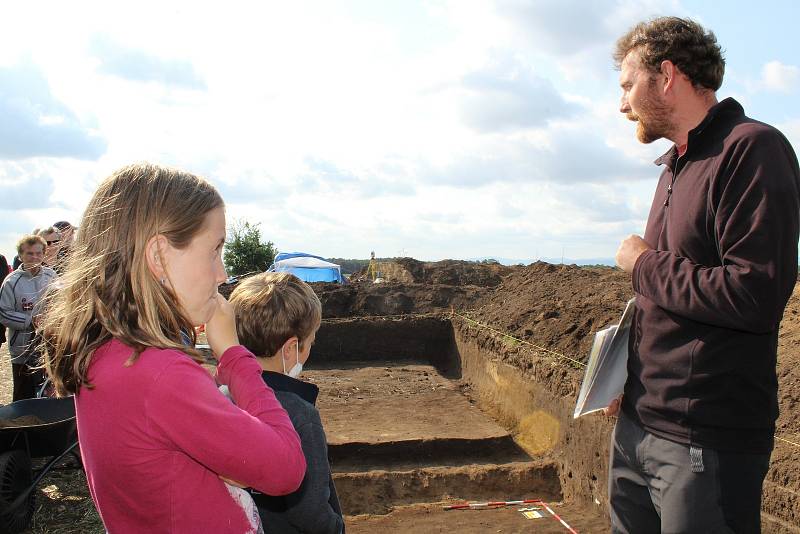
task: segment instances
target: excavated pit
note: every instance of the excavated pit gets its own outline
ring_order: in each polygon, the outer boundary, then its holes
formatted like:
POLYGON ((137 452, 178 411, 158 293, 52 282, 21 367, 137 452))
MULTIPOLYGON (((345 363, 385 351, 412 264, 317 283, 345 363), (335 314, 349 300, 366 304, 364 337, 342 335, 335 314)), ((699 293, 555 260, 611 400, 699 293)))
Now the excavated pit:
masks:
MULTIPOLYGON (((327 434, 333 472, 350 533, 401 532, 566 532, 565 528, 546 513, 542 519, 528 520, 515 507, 449 512, 443 511, 443 504, 459 501, 511 500, 533 498, 560 503, 555 509, 577 532, 610 532, 606 510, 608 441, 615 420, 594 414, 574 420, 572 414, 582 370, 559 358, 557 353, 512 339, 455 313, 325 319, 319 331, 307 377, 322 388, 318 403, 327 434)), ((800 532, 796 522, 800 505, 792 476, 797 464, 797 449, 778 441, 763 493, 762 532, 775 534, 800 532)), ((609 318, 593 318, 604 325, 609 318)))
MULTIPOLYGON (((525 378, 513 366, 488 358, 469 333, 460 331, 448 316, 424 316, 324 319, 304 378, 320 386, 318 405, 328 439, 332 471, 350 532, 467 532, 485 532, 490 528, 507 532, 565 532, 564 527, 540 508, 543 518, 528 519, 515 507, 474 511, 443 511, 443 504, 464 501, 539 499, 554 504, 554 510, 579 532, 608 532, 608 524, 603 508, 584 500, 564 499, 578 491, 576 480, 591 484, 566 457, 562 434, 572 416, 557 399, 525 378)), ((593 462, 603 469, 603 461, 593 462)))

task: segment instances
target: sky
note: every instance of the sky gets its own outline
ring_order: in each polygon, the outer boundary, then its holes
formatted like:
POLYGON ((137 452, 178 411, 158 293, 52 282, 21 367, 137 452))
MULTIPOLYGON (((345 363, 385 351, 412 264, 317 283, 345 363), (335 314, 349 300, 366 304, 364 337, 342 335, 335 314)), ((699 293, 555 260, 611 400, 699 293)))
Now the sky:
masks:
POLYGON ((219 189, 226 203, 228 224, 248 220, 282 251, 303 251, 327 257, 409 256, 424 260, 490 257, 529 261, 540 258, 612 258, 622 238, 643 232, 659 170, 652 162, 670 147, 666 140, 643 146, 635 140, 635 125, 618 112, 620 91, 611 55, 615 40, 638 21, 660 15, 691 17, 715 32, 726 57, 726 76, 717 98, 734 97, 742 103, 748 115, 778 127, 800 149, 800 72, 795 25, 800 18, 798 2, 638 0, 516 0, 177 2, 4 2, 0 7, 0 251, 10 259, 19 236, 63 218, 77 224, 98 183, 119 167, 142 160, 177 167, 205 177, 219 189))

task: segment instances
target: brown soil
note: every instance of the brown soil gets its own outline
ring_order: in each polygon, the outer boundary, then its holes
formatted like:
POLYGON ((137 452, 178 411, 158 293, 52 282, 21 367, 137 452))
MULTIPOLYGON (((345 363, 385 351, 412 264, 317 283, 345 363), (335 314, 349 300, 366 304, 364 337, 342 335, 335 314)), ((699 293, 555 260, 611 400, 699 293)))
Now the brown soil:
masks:
MULTIPOLYGON (((455 260, 445 260, 437 262, 423 262, 410 258, 397 258, 391 261, 377 261, 377 267, 380 276, 385 282, 402 283, 414 283, 459 286, 495 287, 501 283, 504 276, 512 272, 514 268, 496 263, 484 263, 455 260)), ((368 267, 350 277, 355 281, 371 281, 367 275, 368 267)))
POLYGON ((32 426, 45 424, 47 423, 36 416, 32 415, 18 417, 13 419, 5 420, 0 419, 0 428, 12 428, 32 426))
POLYGON ((416 362, 401 363, 393 362, 376 367, 366 362, 352 362, 345 368, 304 372, 304 378, 320 386, 320 396, 317 403, 324 423, 329 444, 335 446, 347 443, 384 444, 426 440, 434 436, 439 440, 452 440, 489 439, 507 437, 509 433, 484 415, 461 394, 456 383, 441 376, 434 367, 416 362), (386 421, 394 421, 390 427, 386 425, 386 421))
MULTIPOLYGON (((348 522, 357 521, 364 531, 404 532, 405 514, 411 512, 414 521, 417 508, 411 507, 396 515, 398 507, 456 499, 473 501, 505 499, 512 495, 553 500, 560 498, 557 466, 552 461, 532 458, 514 442, 509 432, 480 410, 466 395, 470 389, 458 380, 445 378, 432 365, 416 361, 331 361, 306 373, 306 379, 318 385, 321 391, 317 402, 328 439, 331 465, 343 509, 348 516, 370 514, 358 519, 348 518, 348 522), (388 513, 393 515, 388 522, 380 516, 388 513)), ((444 530, 457 517, 438 514, 423 522, 427 527, 438 521, 444 530)), ((603 527, 607 521, 602 517, 594 526, 603 527)))
MULTIPOLYGON (((503 284, 467 315, 513 336, 582 361, 587 359, 594 331, 617 321, 626 301, 632 296, 629 276, 617 269, 603 268, 584 268, 537 263, 517 270, 504 278, 503 284)), ((783 532, 782 525, 794 532, 800 532, 800 422, 796 415, 800 407, 800 284, 787 305, 779 335, 777 371, 779 386, 780 415, 777 422, 775 448, 773 452, 770 470, 765 481, 762 504, 765 516, 775 520, 764 527, 764 532, 783 532)), ((566 365, 561 372, 534 373, 537 381, 546 385, 555 393, 574 398, 582 378, 582 370, 566 365)), ((537 360, 533 350, 528 357, 512 344, 505 347, 495 340, 490 347, 496 352, 509 354, 508 361, 526 371, 537 360)))
MULTIPOLYGON (((421 283, 414 281, 412 277, 407 277, 408 281, 401 283, 381 283, 375 284, 365 279, 345 284, 319 282, 311 284, 322 303, 323 318, 333 318, 398 315, 448 311, 453 307, 460 309, 471 308, 488 293, 488 288, 477 285, 463 286, 421 283)), ((236 284, 222 284, 219 290, 227 299, 230 295, 236 284)), ((500 283, 499 276, 496 281, 500 283)))
POLYGON ((628 275, 618 269, 606 268, 584 268, 538 262, 525 267, 519 268, 504 278, 503 283, 487 298, 481 301, 471 315, 505 332, 582 361, 587 359, 594 332, 618 321, 626 303, 633 295, 628 275))
POLYGON ((474 307, 475 303, 490 291, 485 287, 473 286, 430 285, 419 283, 382 283, 376 284, 366 281, 343 285, 332 283, 318 283, 312 284, 323 305, 323 318, 330 318, 365 316, 377 316, 439 312, 449 311, 453 307, 461 309, 474 307))
MULTIPOLYGON (((349 534, 372 534, 376 532, 408 533, 413 532, 474 534, 497 533, 510 534, 523 533, 562 534, 568 531, 541 506, 535 505, 514 506, 490 509, 457 510, 445 511, 442 503, 398 507, 388 515, 378 516, 360 515, 349 519, 347 529, 349 534), (528 520, 518 509, 536 507, 543 517, 528 520)), ((552 510, 577 532, 599 534, 610 532, 605 516, 599 508, 573 504, 548 504, 552 510)))
MULTIPOLYGON (((559 356, 585 362, 591 345, 593 332, 617 321, 626 301, 633 296, 628 274, 613 268, 587 268, 538 262, 529 266, 513 268, 501 274, 502 282, 490 289, 475 287, 476 296, 470 300, 454 292, 455 298, 448 302, 438 301, 431 305, 431 294, 446 295, 451 288, 430 282, 442 279, 436 272, 436 264, 425 264, 425 285, 383 284, 380 290, 395 302, 404 301, 408 313, 445 311, 452 306, 453 311, 512 336, 517 340, 494 335, 482 345, 485 349, 504 356, 504 360, 522 370, 524 374, 547 386, 554 394, 574 399, 583 374, 582 369, 559 356), (552 365, 542 365, 543 356, 554 356, 530 346, 520 345, 518 339, 556 353, 552 365)), ((787 524, 800 526, 796 518, 800 507, 800 431, 800 420, 795 415, 800 409, 800 286, 788 303, 780 331, 777 367, 780 411, 771 468, 765 483, 763 500, 765 513, 780 518, 791 518, 787 524)), ((373 315, 367 313, 362 302, 353 301, 345 315, 373 315)), ((407 272, 418 274, 420 270, 413 262, 407 272)), ((471 263, 470 270, 493 269, 471 263)), ((446 273, 452 266, 442 263, 442 268, 446 273)), ((584 473, 576 472, 569 474, 580 478, 584 473)), ((774 524, 764 531, 777 531, 774 524)), ((325 302, 325 291, 318 291, 325 302)), ((376 291, 367 285, 365 292, 376 291)))

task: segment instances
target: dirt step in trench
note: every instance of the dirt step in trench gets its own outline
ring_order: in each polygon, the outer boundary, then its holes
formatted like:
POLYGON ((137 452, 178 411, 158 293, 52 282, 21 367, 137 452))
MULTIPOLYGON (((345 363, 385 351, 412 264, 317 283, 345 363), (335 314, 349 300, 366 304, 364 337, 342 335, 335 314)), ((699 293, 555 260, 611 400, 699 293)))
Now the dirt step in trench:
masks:
POLYGON ((532 524, 542 525, 546 519, 558 525, 551 517, 529 521, 518 509, 444 512, 442 504, 467 501, 542 499, 548 502, 560 502, 561 494, 556 464, 549 459, 533 459, 516 445, 508 432, 480 410, 462 393, 458 381, 445 378, 431 365, 421 361, 389 362, 341 362, 337 366, 311 370, 303 377, 321 387, 317 403, 328 438, 330 460, 343 510, 348 517, 348 532, 407 532, 417 521, 421 532, 472 532, 467 525, 508 515, 509 528, 530 529, 532 524))
MULTIPOLYGON (((481 534, 492 533, 515 534, 519 533, 554 534, 563 534, 569 532, 566 527, 550 514, 543 506, 535 504, 481 509, 444 511, 441 504, 419 504, 395 507, 390 513, 378 516, 372 515, 363 515, 347 518, 347 534, 401 533, 452 534, 481 534), (522 511, 533 511, 533 514, 524 515, 522 511)), ((581 533, 602 534, 610 533, 607 520, 597 514, 596 507, 573 504, 547 504, 573 531, 581 533)))

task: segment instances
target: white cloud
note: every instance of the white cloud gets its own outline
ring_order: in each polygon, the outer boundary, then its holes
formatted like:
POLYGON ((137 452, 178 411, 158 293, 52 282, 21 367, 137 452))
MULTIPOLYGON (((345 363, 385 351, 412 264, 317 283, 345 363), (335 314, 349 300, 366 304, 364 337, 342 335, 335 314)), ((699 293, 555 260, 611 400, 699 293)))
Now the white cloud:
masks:
POLYGON ((589 78, 602 79, 612 65, 611 55, 615 41, 637 22, 658 16, 668 15, 681 16, 686 13, 677 0, 594 0, 589 2, 564 0, 501 0, 495 4, 497 15, 508 23, 513 37, 512 42, 515 49, 527 51, 532 56, 544 57, 555 61, 554 67, 569 81, 581 80, 589 78))
POLYGON ((613 13, 616 2, 612 0, 601 0, 590 2, 567 2, 560 0, 541 0, 535 1, 503 0, 497 3, 498 13, 511 21, 531 43, 549 53, 559 56, 573 55, 589 47, 606 42, 610 34, 610 29, 607 21, 613 13))
POLYGON ((92 160, 98 159, 106 150, 106 142, 96 131, 53 95, 45 77, 35 65, 29 62, 7 67, 0 66, 0 150, 0 159, 21 159, 42 156, 68 157, 92 160))
POLYGON ((762 69, 762 76, 760 84, 765 90, 787 93, 791 93, 796 90, 800 81, 800 70, 797 66, 784 64, 779 61, 775 60, 766 63, 762 69))
POLYGON ((54 190, 53 179, 40 171, 38 172, 29 168, 24 168, 29 166, 12 163, 0 164, 0 190, 2 194, 0 198, 0 210, 12 211, 16 209, 35 210, 48 207, 54 190))
POLYGON ((480 131, 494 132, 544 126, 552 119, 568 117, 577 113, 581 109, 560 95, 550 81, 535 74, 531 68, 510 57, 504 57, 482 70, 468 73, 462 79, 462 85, 465 93, 462 97, 462 109, 467 124, 480 131))
POLYGON ((108 36, 104 35, 95 35, 92 40, 90 46, 92 54, 99 60, 98 70, 103 73, 120 77, 128 80, 142 82, 156 82, 188 89, 205 90, 206 86, 205 82, 195 70, 191 62, 185 60, 161 58, 149 54, 137 49, 125 47, 108 36))

